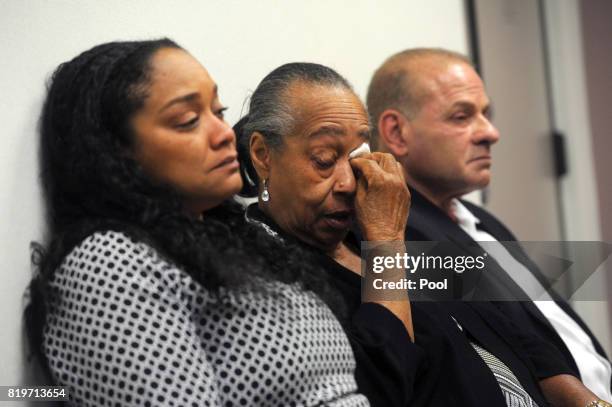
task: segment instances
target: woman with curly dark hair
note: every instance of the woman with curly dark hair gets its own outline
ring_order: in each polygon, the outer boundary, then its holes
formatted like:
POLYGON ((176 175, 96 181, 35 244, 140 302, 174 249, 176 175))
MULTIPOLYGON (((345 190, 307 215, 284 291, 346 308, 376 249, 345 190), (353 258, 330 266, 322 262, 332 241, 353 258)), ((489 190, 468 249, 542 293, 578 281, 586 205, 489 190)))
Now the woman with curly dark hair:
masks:
POLYGON ((151 41, 117 42, 96 46, 60 66, 53 75, 40 122, 42 175, 47 201, 50 239, 30 288, 32 297, 26 316, 31 341, 55 383, 67 386, 73 405, 159 405, 178 406, 227 405, 309 405, 367 406, 369 401, 356 392, 354 355, 341 325, 321 298, 334 302, 321 278, 306 264, 289 259, 265 233, 244 222, 241 210, 227 200, 242 187, 232 129, 224 122, 216 85, 205 70, 192 56, 168 39, 151 41))

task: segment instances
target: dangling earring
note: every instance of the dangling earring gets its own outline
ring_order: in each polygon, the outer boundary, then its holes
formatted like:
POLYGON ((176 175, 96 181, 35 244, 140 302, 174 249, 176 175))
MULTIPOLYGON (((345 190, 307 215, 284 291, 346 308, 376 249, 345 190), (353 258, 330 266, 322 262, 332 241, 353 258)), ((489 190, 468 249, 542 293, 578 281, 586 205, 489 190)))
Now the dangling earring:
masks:
POLYGON ((261 196, 261 198, 263 202, 267 202, 270 200, 270 196, 267 185, 267 179, 264 179, 263 182, 263 190, 261 196))

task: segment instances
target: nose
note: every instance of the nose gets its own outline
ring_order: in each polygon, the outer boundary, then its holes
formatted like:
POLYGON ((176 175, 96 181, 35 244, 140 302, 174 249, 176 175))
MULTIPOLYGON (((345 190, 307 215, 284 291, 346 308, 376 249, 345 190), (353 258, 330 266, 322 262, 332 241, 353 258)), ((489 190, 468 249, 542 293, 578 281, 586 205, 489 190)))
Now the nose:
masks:
POLYGON ((478 127, 474 133, 474 143, 479 144, 485 143, 490 145, 494 144, 499 140, 500 136, 499 131, 493 124, 487 116, 483 116, 477 125, 478 127))
POLYGON ((348 159, 340 162, 336 165, 336 179, 333 190, 335 193, 339 193, 353 195, 356 190, 356 181, 354 173, 348 159))
POLYGON ((235 134, 232 128, 224 121, 216 117, 215 118, 215 126, 211 129, 210 144, 211 148, 216 149, 223 147, 229 144, 235 144, 236 138, 235 134))

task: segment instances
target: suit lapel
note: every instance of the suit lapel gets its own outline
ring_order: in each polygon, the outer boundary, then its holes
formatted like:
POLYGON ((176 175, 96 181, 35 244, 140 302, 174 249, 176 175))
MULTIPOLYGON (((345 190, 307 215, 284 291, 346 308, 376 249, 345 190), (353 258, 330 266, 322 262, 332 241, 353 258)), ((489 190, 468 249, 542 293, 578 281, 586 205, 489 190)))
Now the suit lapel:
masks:
MULTIPOLYGON (((461 201, 480 221, 479 227, 489 233, 499 241, 517 241, 516 237, 500 222, 494 217, 486 211, 479 207, 466 201, 461 201)), ((607 360, 607 356, 603 348, 591 331, 581 318, 572 308, 556 291, 550 289, 549 293, 559 307, 565 311, 588 335, 591 339, 597 352, 607 360)), ((549 283, 547 278, 519 245, 505 245, 506 248, 514 258, 530 270, 543 286, 548 287, 549 283)), ((542 323, 548 326, 556 333, 556 331, 549 321, 533 303, 532 301, 524 301, 523 305, 530 315, 542 323)), ((559 346, 566 347, 563 341, 559 336, 559 346)))
MULTIPOLYGON (((445 251, 452 251, 451 255, 469 255, 474 257, 481 256, 485 250, 469 235, 458 225, 454 222, 441 210, 415 190, 411 189, 412 199, 412 204, 406 236, 406 240, 414 240, 415 235, 422 240, 426 240, 443 242, 445 251)), ((520 299, 527 300, 528 296, 514 281, 492 256, 488 256, 486 263, 486 272, 481 272, 468 283, 470 287, 475 287, 473 294, 469 299, 474 300, 515 300, 520 299)))

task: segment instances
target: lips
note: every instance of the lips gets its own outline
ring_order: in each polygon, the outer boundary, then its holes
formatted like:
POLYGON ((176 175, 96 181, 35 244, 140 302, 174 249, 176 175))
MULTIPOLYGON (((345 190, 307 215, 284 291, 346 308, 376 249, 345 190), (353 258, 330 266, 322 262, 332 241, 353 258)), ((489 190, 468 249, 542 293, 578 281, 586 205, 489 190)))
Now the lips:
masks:
POLYGON ((471 162, 485 160, 491 160, 491 156, 489 155, 483 155, 485 156, 480 156, 472 159, 470 160, 471 162))
POLYGON ((352 223, 353 217, 353 211, 346 209, 348 210, 337 210, 331 211, 323 215, 323 219, 328 226, 334 229, 348 229, 352 223))
POLYGON ((230 169, 234 169, 239 167, 239 164, 237 160, 237 156, 236 154, 232 154, 221 161, 212 168, 212 170, 220 169, 224 168, 230 169))

